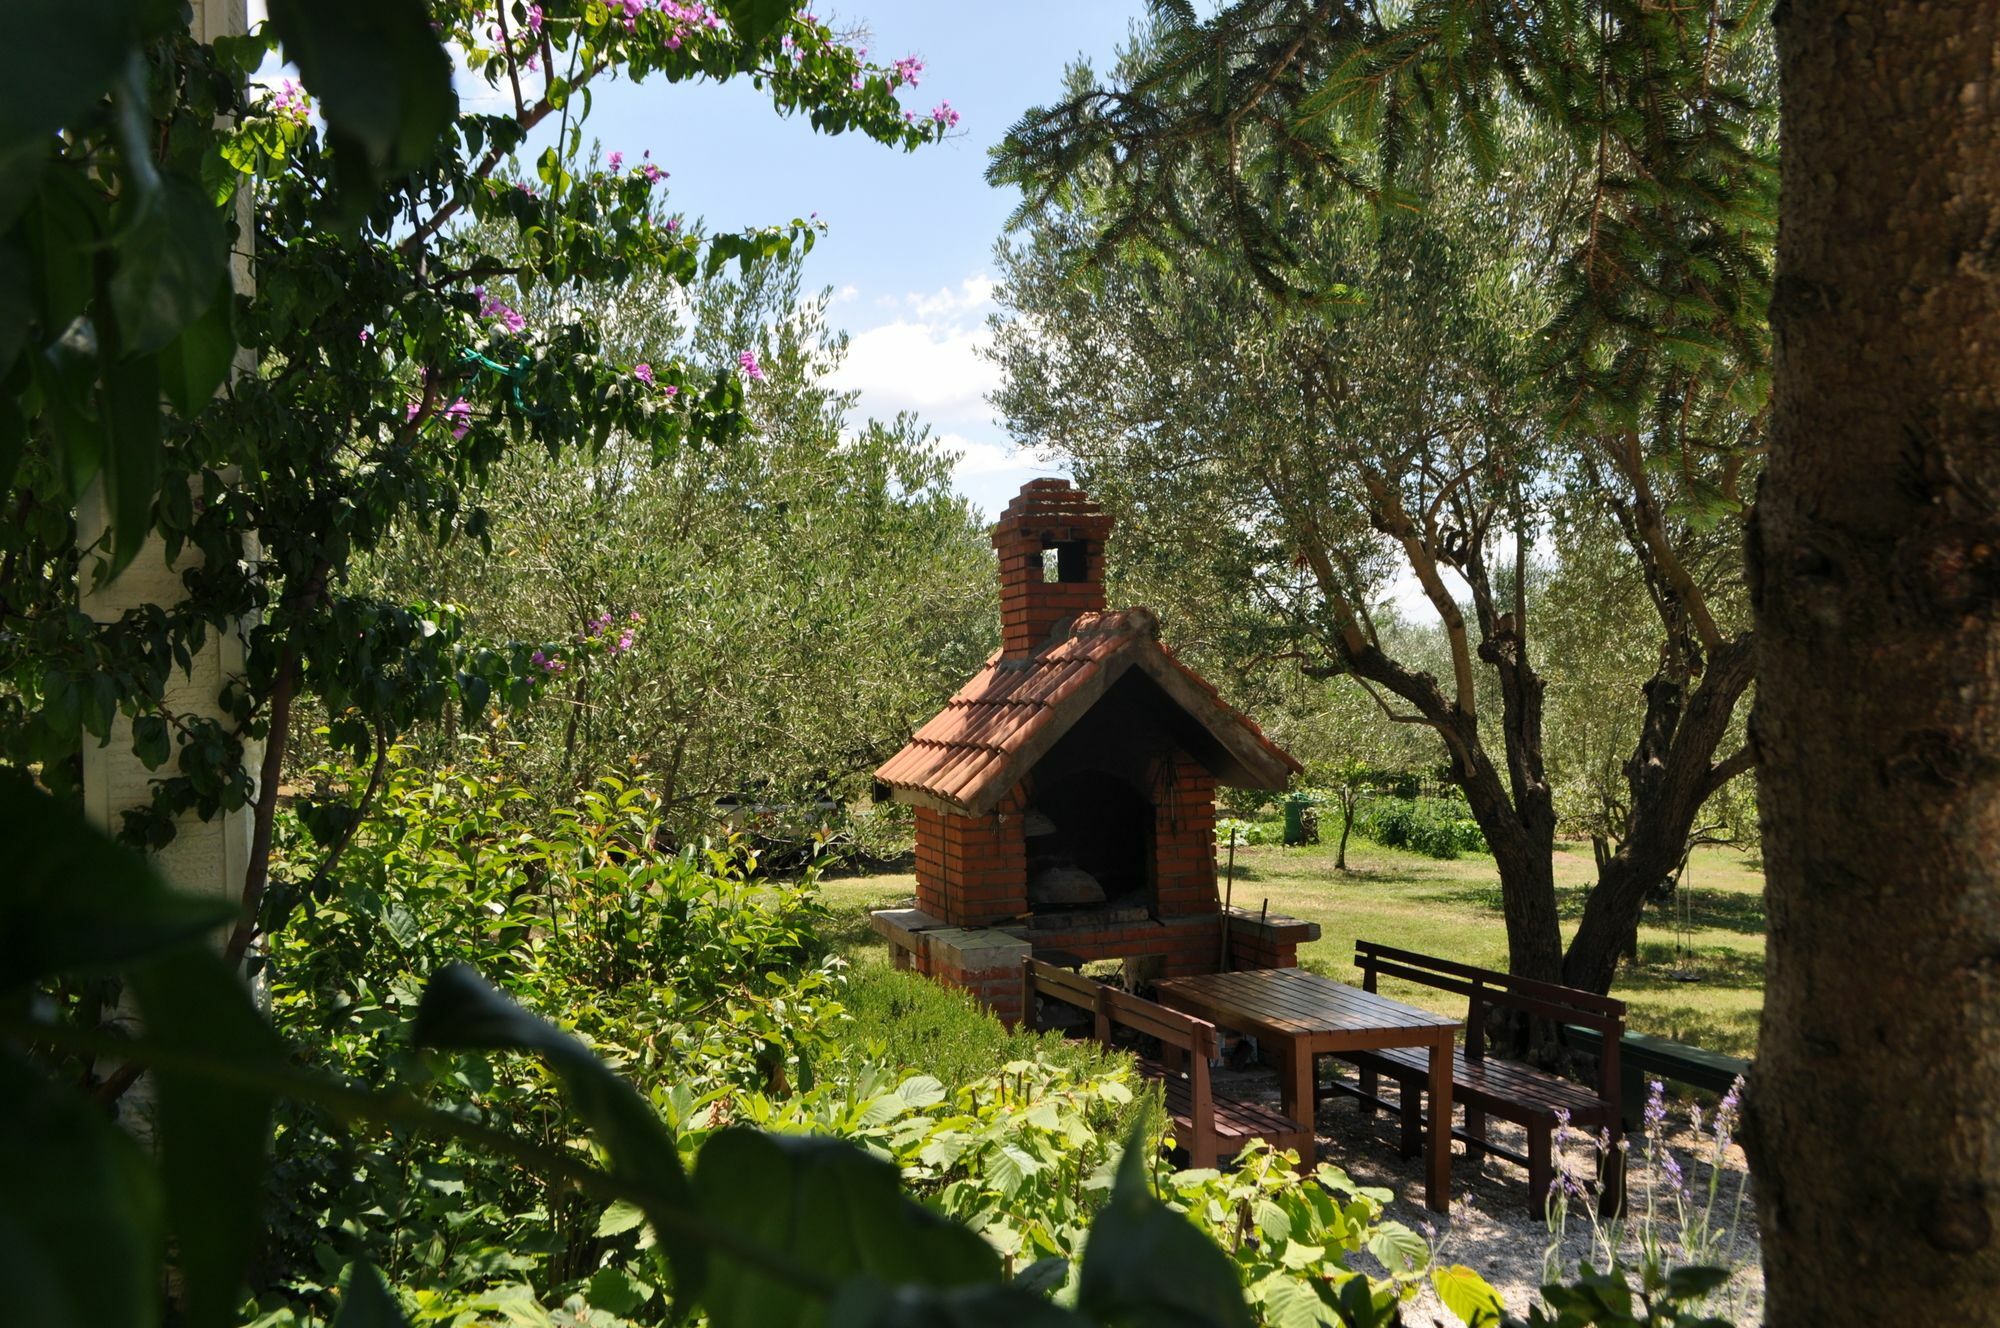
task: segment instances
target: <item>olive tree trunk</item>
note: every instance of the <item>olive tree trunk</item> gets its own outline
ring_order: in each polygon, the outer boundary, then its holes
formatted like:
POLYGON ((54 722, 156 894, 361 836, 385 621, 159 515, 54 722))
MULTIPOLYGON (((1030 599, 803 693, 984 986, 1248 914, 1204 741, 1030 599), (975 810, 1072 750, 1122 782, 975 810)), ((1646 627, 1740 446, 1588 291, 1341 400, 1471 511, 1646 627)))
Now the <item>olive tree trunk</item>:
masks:
POLYGON ((1783 115, 1781 227, 1772 314, 1776 343, 1772 452, 1750 551, 1759 683, 1752 728, 1759 751, 1769 924, 1767 990, 1749 1130, 1773 1325, 2000 1324, 2000 649, 2000 59, 2000 4, 1975 0, 1781 0, 1777 17, 1783 115))

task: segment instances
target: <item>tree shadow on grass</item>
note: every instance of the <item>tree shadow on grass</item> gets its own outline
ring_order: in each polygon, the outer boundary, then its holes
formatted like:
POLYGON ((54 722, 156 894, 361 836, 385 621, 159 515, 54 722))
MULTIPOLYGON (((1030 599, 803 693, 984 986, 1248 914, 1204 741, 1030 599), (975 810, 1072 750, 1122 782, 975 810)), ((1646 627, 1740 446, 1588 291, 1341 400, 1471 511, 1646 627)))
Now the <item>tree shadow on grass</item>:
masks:
POLYGON ((865 907, 831 909, 828 921, 821 929, 822 937, 834 953, 851 956, 864 949, 885 945, 884 937, 874 931, 870 921, 870 912, 872 908, 896 906, 900 902, 915 903, 913 898, 906 901, 892 900, 879 904, 872 903, 865 907))
POLYGON ((1647 906, 1644 921, 1665 929, 1672 929, 1681 919, 1685 908, 1685 923, 1696 932, 1709 929, 1730 931, 1748 935, 1762 935, 1768 930, 1762 894, 1684 887, 1678 892, 1682 898, 1665 904, 1647 906))
POLYGON ((1764 953, 1721 947, 1696 947, 1692 954, 1680 953, 1669 943, 1647 940, 1640 945, 1638 962, 1628 960, 1620 966, 1617 986, 1627 991, 1660 991, 1673 989, 1706 988, 1763 991, 1766 965, 1764 953), (1694 977, 1697 981, 1684 981, 1683 974, 1694 977))

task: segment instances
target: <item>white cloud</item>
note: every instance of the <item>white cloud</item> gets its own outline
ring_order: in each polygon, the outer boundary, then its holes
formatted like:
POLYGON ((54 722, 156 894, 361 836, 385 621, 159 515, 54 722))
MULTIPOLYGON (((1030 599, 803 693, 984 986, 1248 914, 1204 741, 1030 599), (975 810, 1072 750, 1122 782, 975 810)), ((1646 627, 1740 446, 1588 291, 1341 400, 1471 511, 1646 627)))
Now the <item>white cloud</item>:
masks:
POLYGON ((981 355, 992 341, 983 319, 991 307, 995 282, 982 271, 929 293, 910 292, 900 297, 876 297, 876 307, 895 311, 889 322, 851 330, 847 359, 833 380, 839 388, 860 392, 863 410, 879 414, 913 409, 936 423, 977 427, 985 423, 984 397, 1000 385, 999 369, 981 355))
POLYGON ((837 388, 860 392, 863 410, 883 414, 908 409, 929 415, 963 415, 981 411, 985 395, 999 386, 999 368, 980 354, 991 343, 990 333, 983 327, 966 328, 900 319, 851 334, 847 357, 832 381, 837 388))
POLYGON ((964 278, 957 288, 943 287, 929 294, 910 293, 903 300, 918 317, 925 320, 956 319, 983 312, 991 300, 996 283, 983 272, 964 278))
POLYGON ((859 289, 854 283, 848 283, 839 288, 832 297, 831 303, 836 305, 848 303, 853 301, 859 296, 859 289))
POLYGON ((956 432, 945 432, 936 436, 934 442, 938 450, 958 453, 953 473, 962 480, 970 477, 1018 472, 1034 466, 1034 458, 1007 445, 988 441, 970 439, 956 432))

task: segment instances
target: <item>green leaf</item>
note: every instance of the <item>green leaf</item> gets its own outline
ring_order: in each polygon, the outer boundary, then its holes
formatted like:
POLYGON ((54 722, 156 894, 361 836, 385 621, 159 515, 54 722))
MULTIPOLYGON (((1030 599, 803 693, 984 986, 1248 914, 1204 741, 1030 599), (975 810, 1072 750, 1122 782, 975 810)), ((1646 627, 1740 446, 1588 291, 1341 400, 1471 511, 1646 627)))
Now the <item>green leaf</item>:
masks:
POLYGON ((0 395, 0 489, 9 488, 26 447, 27 423, 12 394, 0 395))
POLYGON ((32 143, 46 151, 45 139, 76 120, 107 91, 125 67, 147 18, 157 19, 160 6, 135 0, 76 0, 72 3, 34 0, 25 5, 9 6, 7 40, 0 43, 0 156, 32 143))
POLYGON ((599 1237, 615 1236, 638 1228, 644 1223, 644 1211, 637 1206, 621 1200, 609 1205, 601 1216, 593 1234, 599 1237))
POLYGON ((33 298, 33 258, 23 238, 18 233, 0 239, 0 378, 4 378, 14 364, 25 341, 29 325, 35 318, 33 298))
POLYGON ((133 720, 132 727, 133 752, 147 769, 157 769, 172 752, 166 719, 158 715, 140 715, 133 720))
POLYGON ((1151 1143, 1142 1127, 1135 1127, 1125 1144, 1112 1194, 1092 1227, 1081 1268, 1078 1307, 1086 1316, 1106 1324, 1188 1325, 1227 1325, 1248 1328, 1253 1322, 1232 1261, 1183 1214, 1173 1211, 1150 1194, 1146 1162, 1151 1143))
POLYGON ((123 356, 150 354, 164 347, 213 304, 226 277, 228 257, 224 217, 195 183, 179 177, 168 177, 154 197, 134 205, 143 209, 122 231, 117 240, 117 265, 109 284, 110 301, 117 320, 117 352, 123 356))
POLYGON ((158 1186, 142 1149, 94 1104, 67 1086, 56 1084, 13 1054, 0 1051, 0 1137, 14 1142, 0 1171, 0 1286, 4 1286, 9 1320, 41 1328, 94 1328, 112 1324, 141 1326, 159 1323, 158 1261, 161 1244, 158 1186))
POLYGON ((1263 1322, 1270 1328, 1318 1328, 1334 1318, 1315 1288, 1300 1277, 1288 1272, 1274 1270, 1252 1285, 1249 1295, 1261 1306, 1263 1322))
POLYGON ((229 373, 238 346, 233 324, 234 291, 226 270, 220 288, 204 312, 182 329, 179 336, 165 346, 160 353, 161 390, 177 413, 187 418, 199 413, 209 402, 229 373))
POLYGON ((1384 1221, 1378 1225, 1368 1238, 1366 1249, 1393 1275, 1406 1275, 1416 1272, 1428 1262, 1430 1255, 1429 1243, 1421 1236, 1400 1222, 1384 1221))
POLYGON ((732 25, 748 47, 754 49, 766 43, 790 17, 795 7, 793 0, 723 0, 721 7, 732 25))
POLYGON ((594 1274, 587 1285, 585 1295, 590 1305, 622 1318, 627 1317, 652 1296, 654 1288, 615 1266, 604 1266, 594 1274))
POLYGON ((683 1225, 672 1220, 690 1213, 693 1197, 672 1135, 645 1101, 580 1042, 519 1007, 462 963, 453 963, 433 976, 421 997, 414 1032, 417 1044, 447 1049, 504 1049, 536 1052, 561 1079, 570 1105, 597 1135, 610 1156, 614 1174, 646 1190, 645 1209, 672 1264, 677 1291, 684 1296, 696 1293, 705 1276, 704 1249, 677 1233, 683 1225))
POLYGON ((1669 1296, 1682 1301, 1697 1300, 1717 1290, 1729 1281, 1732 1274, 1728 1268, 1702 1266, 1681 1266, 1667 1272, 1665 1288, 1669 1296))
MULTIPOLYGON (((736 1127, 718 1133, 705 1142, 696 1165, 695 1186, 704 1220, 776 1253, 806 1271, 839 1283, 864 1274, 885 1284, 958 1287, 1000 1282, 999 1255, 980 1236, 920 1205, 901 1190, 899 1169, 845 1142, 826 1138, 769 1135, 736 1127)), ((711 1283, 701 1300, 717 1328, 782 1323, 819 1323, 826 1308, 806 1290, 733 1258, 716 1254, 711 1283)))
POLYGON ((1488 1328, 1501 1322, 1505 1313, 1505 1306, 1498 1294, 1480 1275, 1464 1264, 1433 1269, 1431 1279, 1441 1302, 1469 1328, 1488 1328))
POLYGON ((80 812, 33 787, 24 777, 0 775, 0 842, 8 846, 9 870, 0 876, 0 989, 27 986, 47 976, 81 970, 101 972, 211 932, 238 912, 230 901, 170 893, 144 858, 86 823, 80 812))
POLYGON ((159 370, 158 357, 147 355, 119 361, 107 367, 104 384, 104 415, 108 428, 108 443, 103 460, 104 501, 112 539, 111 575, 130 564, 151 532, 153 503, 160 483, 161 437, 159 370))
POLYGON ((430 26, 428 6, 418 0, 346 0, 334 5, 312 0, 270 0, 269 14, 286 57, 298 65, 301 81, 318 99, 343 176, 343 199, 349 216, 357 216, 370 204, 378 181, 398 176, 428 160, 458 112, 450 59, 430 26))
POLYGON ((843 1284, 825 1320, 829 1328, 1081 1328, 1087 1321, 1016 1285, 985 1285, 957 1288, 918 1286, 889 1287, 872 1278, 860 1277, 843 1284))
POLYGON ((368 1262, 358 1262, 350 1266, 345 1277, 345 1290, 330 1328, 407 1328, 407 1322, 399 1306, 384 1284, 377 1270, 368 1262))
POLYGON ((919 1074, 904 1080, 895 1091, 910 1107, 920 1109, 935 1105, 944 1100, 947 1094, 942 1082, 929 1075, 919 1074))
MULTIPOLYGON (((272 1094, 201 1070, 163 1067, 152 1072, 157 1084, 156 1124, 169 1219, 182 1286, 180 1322, 191 1328, 224 1328, 235 1323, 246 1267, 263 1225, 264 1169, 270 1143, 272 1094)), ((281 1066, 285 1049, 258 1012, 240 975, 206 946, 190 944, 136 968, 131 979, 152 1045, 192 1054, 217 1065, 249 1069, 281 1066)))

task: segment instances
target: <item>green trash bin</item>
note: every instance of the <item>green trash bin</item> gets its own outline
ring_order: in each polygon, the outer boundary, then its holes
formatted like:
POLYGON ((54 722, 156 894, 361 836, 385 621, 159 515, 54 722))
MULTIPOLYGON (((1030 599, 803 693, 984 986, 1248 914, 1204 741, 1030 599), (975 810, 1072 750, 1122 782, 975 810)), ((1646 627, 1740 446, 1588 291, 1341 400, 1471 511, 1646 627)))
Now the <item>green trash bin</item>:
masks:
POLYGON ((1307 824, 1307 812, 1311 805, 1311 798, 1301 792, 1288 795, 1284 805, 1283 843, 1288 846, 1304 845, 1310 842, 1307 824))

